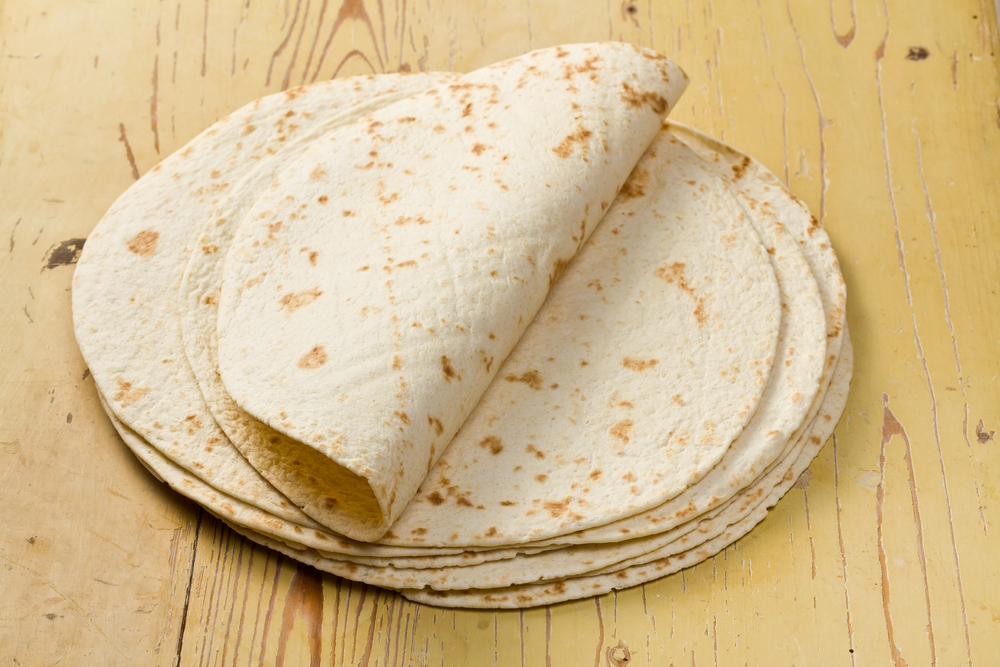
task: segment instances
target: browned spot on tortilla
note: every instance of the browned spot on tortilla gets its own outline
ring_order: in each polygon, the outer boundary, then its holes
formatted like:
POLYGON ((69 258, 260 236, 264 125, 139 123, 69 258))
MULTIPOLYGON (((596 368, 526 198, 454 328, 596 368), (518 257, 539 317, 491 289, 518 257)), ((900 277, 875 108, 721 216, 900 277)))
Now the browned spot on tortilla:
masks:
POLYGON ((471 115, 472 109, 472 104, 470 101, 464 108, 463 110, 462 117, 467 117, 471 115))
POLYGON ((592 480, 596 480, 600 478, 602 476, 603 472, 602 470, 597 469, 593 471, 589 474, 589 478, 592 480))
POLYGON ((696 301, 696 307, 693 313, 699 325, 704 324, 706 317, 704 310, 704 299, 697 296, 693 288, 687 281, 684 275, 685 264, 681 262, 675 262, 667 266, 660 267, 655 271, 656 275, 670 284, 677 284, 682 290, 690 295, 696 301))
POLYGON ((741 162, 731 167, 734 174, 734 180, 740 180, 744 175, 751 162, 749 156, 744 156, 741 162))
POLYGON ((318 251, 310 251, 308 257, 311 266, 316 266, 318 255, 318 251))
POLYGON ((156 252, 158 240, 160 235, 158 231, 145 230, 140 232, 128 241, 127 246, 131 252, 142 257, 147 257, 152 255, 156 252))
POLYGON ((808 235, 811 237, 817 230, 821 229, 821 226, 817 219, 812 215, 810 215, 810 224, 807 230, 808 235))
POLYGON ((477 156, 482 154, 486 150, 486 146, 481 143, 476 143, 471 150, 477 156))
POLYGON ((622 476, 622 479, 627 482, 633 482, 637 480, 637 478, 633 472, 629 471, 622 476))
POLYGON ((393 413, 405 424, 410 424, 411 422, 409 417, 406 412, 396 411, 393 413))
POLYGON ((544 482, 548 479, 548 475, 544 474, 537 474, 534 479, 538 482, 542 483, 544 482))
POLYGON ((321 204, 325 204, 327 203, 329 199, 327 195, 322 195, 318 197, 318 202, 321 204))
POLYGON ((456 373, 451 364, 450 359, 446 355, 442 355, 441 359, 442 371, 447 381, 450 382, 454 378, 461 381, 461 376, 456 373))
POLYGON ((569 508, 571 497, 568 496, 561 501, 544 501, 543 506, 554 518, 558 518, 564 514, 569 508))
POLYGON ((311 303, 324 293, 316 288, 312 288, 296 293, 289 293, 283 296, 279 301, 280 307, 287 310, 291 313, 302 307, 311 303))
POLYGON ((819 445, 821 442, 820 436, 813 435, 811 436, 810 437, 810 442, 815 445, 819 445))
POLYGON ((500 504, 502 506, 511 506, 516 505, 516 503, 512 501, 504 500, 506 501, 501 501, 500 504))
POLYGON ((694 502, 689 502, 688 505, 675 513, 675 517, 682 518, 691 514, 697 511, 697 507, 692 503, 694 502))
POLYGON ((395 225, 400 226, 416 222, 419 225, 429 224, 430 221, 421 215, 415 216, 399 216, 394 223, 395 225))
POLYGON ((568 158, 573 151, 573 146, 578 143, 585 148, 587 139, 594 134, 589 130, 581 127, 575 132, 565 137, 559 145, 552 149, 560 158, 568 158))
POLYGON ((622 444, 627 444, 630 440, 629 435, 635 423, 631 420, 621 420, 611 427, 607 432, 611 435, 622 440, 622 444))
POLYGON ((650 91, 640 91, 633 87, 627 82, 623 82, 622 86, 624 92, 620 95, 620 99, 636 109, 647 104, 653 112, 659 115, 664 114, 667 110, 669 105, 665 99, 657 93, 650 91))
POLYGON ((509 382, 518 382, 526 384, 533 390, 541 390, 543 380, 542 378, 537 370, 531 370, 519 376, 512 374, 507 375, 504 379, 509 382))
POLYGON ((655 367, 658 363, 658 359, 651 359, 645 360, 637 359, 633 359, 629 357, 625 357, 623 360, 623 366, 631 370, 637 371, 641 372, 649 368, 655 367))
POLYGON ((619 201, 626 201, 644 196, 645 192, 645 187, 648 182, 648 171, 640 167, 636 167, 619 192, 618 197, 619 201))
POLYGON ((186 416, 184 422, 186 431, 188 435, 193 435, 197 430, 201 429, 203 424, 196 414, 191 414, 186 416))
POLYGON ((123 408, 142 399, 151 390, 148 388, 133 388, 132 383, 116 378, 117 389, 114 400, 120 404, 123 408))
POLYGON ((324 365, 328 359, 327 353, 325 349, 325 345, 317 345, 299 359, 297 363, 298 367, 306 370, 310 370, 318 368, 324 365))
POLYGON ((537 449, 533 444, 529 443, 526 447, 526 452, 534 454, 535 458, 541 460, 545 458, 545 453, 537 449))
POLYGON ((492 537, 497 535, 498 533, 496 526, 491 526, 485 534, 485 537, 492 537))
POLYGON ((470 501, 463 496, 457 496, 456 502, 459 506, 472 507, 474 506, 470 501))
POLYGON ((327 174, 321 165, 317 164, 311 172, 310 175, 310 179, 317 180, 321 178, 327 174))
POLYGON ((268 224, 267 227, 268 232, 267 239, 265 243, 269 244, 277 241, 276 232, 283 228, 283 221, 277 221, 277 222, 268 224))
POLYGON ((245 135, 251 133, 256 129, 254 125, 252 124, 247 124, 243 129, 241 133, 245 135))
POLYGON ((434 429, 437 435, 441 435, 443 431, 443 426, 440 420, 432 416, 428 415, 428 422, 434 429))
POLYGON ((491 454, 496 455, 503 451, 503 446, 500 438, 492 435, 489 435, 485 437, 478 443, 481 448, 489 450, 491 454))
POLYGON ((570 259, 559 259, 554 263, 552 271, 549 277, 549 287, 552 287, 567 265, 570 259))
POLYGON ((401 359, 399 355, 394 355, 392 366, 392 370, 401 370, 401 359))
POLYGON ((444 503, 445 499, 440 493, 439 491, 435 491, 427 496, 427 500, 432 504, 436 506, 439 506, 444 503))

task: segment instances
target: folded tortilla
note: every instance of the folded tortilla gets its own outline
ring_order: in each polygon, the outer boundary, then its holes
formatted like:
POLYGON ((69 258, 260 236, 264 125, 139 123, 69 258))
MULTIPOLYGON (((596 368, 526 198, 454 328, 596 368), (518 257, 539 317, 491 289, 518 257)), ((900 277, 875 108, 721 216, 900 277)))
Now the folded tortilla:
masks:
POLYGON ((237 446, 263 476, 318 522, 354 539, 379 539, 400 514, 474 406, 537 311, 556 278, 592 232, 687 83, 683 73, 660 54, 623 44, 601 43, 545 49, 479 70, 330 132, 280 174, 244 218, 225 261, 218 309, 218 371, 230 397, 264 427, 237 446))

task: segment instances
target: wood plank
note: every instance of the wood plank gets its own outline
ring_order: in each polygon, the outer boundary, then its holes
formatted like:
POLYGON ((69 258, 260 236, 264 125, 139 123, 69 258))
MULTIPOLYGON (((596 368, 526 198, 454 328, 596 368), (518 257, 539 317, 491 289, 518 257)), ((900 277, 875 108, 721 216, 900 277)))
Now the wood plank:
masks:
POLYGON ((5 316, 0 354, 0 505, 4 517, 0 533, 0 662, 17 665, 66 664, 173 664, 181 630, 194 541, 197 509, 170 494, 147 473, 121 442, 103 413, 73 335, 69 293, 74 264, 83 240, 115 196, 133 181, 119 129, 128 107, 115 88, 122 80, 128 46, 115 39, 122 22, 104 21, 103 36, 95 9, 61 3, 7 3, 0 5, 0 184, 0 234, 4 238, 0 263, 0 298, 5 316), (95 57, 105 55, 103 71, 95 57))
POLYGON ((1000 97, 996 13, 990 0, 832 0, 828 3, 710 0, 559 3, 553 0, 515 2, 274 0, 260 4, 182 0, 76 3, 8 1, 0 8, 0 250, 0 293, 7 316, 0 352, 0 506, 9 518, 0 529, 0 658, 45 665, 65 655, 75 662, 171 663, 180 647, 180 664, 608 665, 606 650, 625 642, 635 664, 988 664, 1000 648, 996 531, 998 396, 1000 201, 1000 97), (72 337, 68 266, 44 267, 60 243, 86 236, 117 193, 198 131, 251 98, 304 82, 371 71, 469 69, 543 45, 618 38, 659 49, 684 66, 693 82, 673 117, 716 135, 761 159, 822 217, 840 256, 849 290, 848 316, 857 356, 850 403, 838 430, 804 478, 750 535, 696 568, 628 591, 524 612, 456 612, 408 603, 395 594, 326 576, 248 543, 210 518, 168 494, 130 457, 101 413, 72 337))

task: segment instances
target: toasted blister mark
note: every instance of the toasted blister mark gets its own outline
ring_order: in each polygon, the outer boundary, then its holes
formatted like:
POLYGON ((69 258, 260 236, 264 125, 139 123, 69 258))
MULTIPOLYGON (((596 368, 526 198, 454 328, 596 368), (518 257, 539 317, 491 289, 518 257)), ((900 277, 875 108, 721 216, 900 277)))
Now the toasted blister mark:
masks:
POLYGON ((624 357, 622 364, 623 366, 631 370, 641 372, 654 367, 658 364, 658 359, 652 359, 645 360, 641 359, 634 359, 630 357, 624 357))
POLYGON ((620 96, 620 99, 636 109, 647 104, 653 112, 660 115, 664 114, 668 108, 668 101, 658 93, 649 91, 641 91, 633 87, 627 82, 622 83, 623 91, 620 96))
POLYGON ((129 251, 141 257, 148 257, 156 253, 158 241, 160 236, 159 232, 151 230, 143 230, 138 233, 127 242, 127 247, 129 251))
POLYGON ((279 299, 280 308, 286 310, 290 314, 302 307, 307 305, 313 302, 324 293, 317 288, 311 288, 300 292, 286 294, 279 299))
POLYGON ((453 367, 450 359, 446 355, 442 355, 441 358, 442 373, 448 382, 454 379, 461 381, 461 376, 457 374, 453 367))
POLYGON ((585 128, 579 127, 575 132, 565 137, 560 144, 552 149, 560 158, 568 158, 572 153, 576 144, 580 144, 582 153, 586 154, 587 140, 594 134, 585 128))
POLYGON ((621 420, 614 424, 608 431, 609 434, 621 440, 623 445, 629 444, 630 438, 630 434, 634 426, 634 422, 631 420, 625 419, 627 420, 621 420))
POLYGON ((541 390, 543 381, 542 377, 537 370, 530 370, 518 376, 515 374, 508 374, 504 379, 508 382, 513 383, 515 382, 527 384, 532 390, 541 390))
POLYGON ((498 437, 493 435, 489 435, 485 437, 478 443, 481 448, 486 449, 493 455, 499 455, 504 449, 501 439, 498 437))
POLYGON ((428 422, 431 427, 435 430, 436 435, 440 436, 443 432, 443 427, 442 423, 438 418, 428 415, 428 422))
POLYGON ((623 202, 643 197, 646 193, 645 190, 649 181, 649 174, 648 170, 641 166, 637 166, 622 187, 618 194, 617 198, 619 202, 623 202))
POLYGON ((203 424, 196 414, 190 414, 185 417, 184 423, 186 432, 189 435, 193 435, 202 428, 203 424))
POLYGON ((554 518, 558 518, 568 511, 572 496, 568 496, 560 501, 545 501, 543 504, 544 509, 550 512, 551 516, 554 518))
POLYGON ((745 174, 747 169, 751 163, 749 156, 744 156, 742 160, 739 164, 732 165, 731 169, 732 169, 734 176, 734 181, 739 181, 745 174))
POLYGON ((133 387, 133 384, 120 378, 116 378, 117 390, 114 399, 123 408, 142 399, 144 396, 150 392, 150 388, 145 388, 133 387))
POLYGON ((695 300, 696 306, 693 314, 700 327, 706 320, 706 316, 704 308, 704 298, 697 296, 694 289, 688 282, 684 275, 685 264, 682 262, 675 262, 669 265, 659 267, 655 272, 657 276, 665 281, 669 284, 676 284, 685 292, 695 300))
POLYGON ((297 363, 298 367, 307 370, 317 369, 327 363, 328 357, 326 350, 325 345, 317 345, 299 359, 297 363))

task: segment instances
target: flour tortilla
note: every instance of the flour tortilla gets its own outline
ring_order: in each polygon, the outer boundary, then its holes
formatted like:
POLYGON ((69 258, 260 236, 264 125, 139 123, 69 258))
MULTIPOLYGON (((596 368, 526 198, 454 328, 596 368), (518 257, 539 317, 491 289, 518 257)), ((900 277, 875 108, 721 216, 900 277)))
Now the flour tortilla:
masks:
MULTIPOLYGON (((396 561, 399 562, 403 560, 408 560, 406 559, 400 559, 396 561)), ((474 570, 476 568, 467 568, 470 570, 474 570)), ((380 582, 384 584, 388 583, 385 581, 380 582)), ((429 558, 425 560, 434 560, 431 558, 429 558)), ((674 546, 675 550, 678 547, 674 546)), ((391 586, 391 582, 387 582, 390 583, 391 586)), ((458 561, 461 562, 461 560, 458 561)))
POLYGON ((480 70, 330 132, 282 172, 247 215, 226 258, 218 312, 219 372, 228 393, 242 409, 274 430, 236 444, 258 471, 317 521, 355 539, 376 540, 396 520, 529 323, 558 274, 589 236, 686 84, 683 73, 661 55, 625 44, 605 43, 542 50, 480 70))
MULTIPOLYGON (((674 190, 682 186, 686 187, 699 187, 697 170, 702 167, 700 159, 693 159, 690 150, 674 141, 669 132, 664 131, 650 149, 648 157, 643 159, 634 177, 644 179, 651 192, 657 189, 674 190), (642 172, 651 170, 659 173, 659 180, 651 184, 649 175, 642 172), (657 157, 651 156, 658 151, 657 157), (693 185, 687 185, 689 179, 693 185)), ((794 313, 790 316, 793 326, 785 328, 785 336, 795 340, 812 329, 816 340, 811 341, 812 347, 822 346, 824 336, 821 307, 815 294, 815 285, 807 269, 799 265, 797 274, 795 261, 798 254, 794 244, 786 259, 784 253, 775 253, 774 258, 779 271, 785 283, 783 288, 785 292, 790 292, 801 283, 805 294, 811 293, 803 287, 812 281, 812 300, 792 301, 794 313), (782 263, 777 263, 778 259, 783 259, 782 263)), ((636 210, 635 205, 619 212, 617 203, 609 214, 609 221, 616 221, 611 228, 604 226, 592 237, 578 260, 568 270, 568 276, 579 270, 578 266, 585 267, 592 263, 587 253, 600 252, 603 242, 600 235, 605 234, 606 238, 616 240, 613 250, 617 251, 620 240, 630 235, 622 232, 630 223, 634 225, 642 218, 626 215, 636 210)), ((433 556, 391 559, 392 564, 409 568, 418 567, 443 567, 433 556)), ((695 237, 706 245, 697 253, 711 254, 714 246, 726 245, 723 239, 732 236, 732 229, 723 228, 718 231, 718 237, 707 235, 703 239, 695 237)), ((601 555, 606 561, 610 558, 610 562, 628 557, 631 553, 636 541, 610 549, 601 555)), ((669 534, 659 535, 653 540, 648 541, 643 548, 647 550, 658 548, 657 545, 670 543, 683 533, 681 529, 676 529, 669 534)), ((531 563, 533 570, 547 573, 556 571, 555 567, 546 567, 547 557, 522 559, 531 563)), ((576 549, 578 554, 582 554, 571 565, 577 567, 592 565, 595 561, 587 562, 588 554, 597 550, 576 549)), ((376 559, 363 556, 359 558, 355 556, 350 559, 357 564, 382 565, 387 564, 387 559, 376 559)), ((477 562, 488 559, 493 560, 499 556, 495 554, 483 555, 477 554, 463 560, 461 564, 469 564, 470 560, 477 562)), ((567 554, 550 554, 552 562, 562 561, 558 566, 566 568, 567 554)), ((644 223, 659 228, 670 224, 653 219, 648 219, 644 223)), ((477 568, 465 568, 462 576, 474 578, 477 568)), ((689 296, 685 295, 674 310, 681 310, 687 306, 689 296)), ((778 380, 782 386, 789 383, 780 372, 771 378, 778 380)), ((786 393, 784 399, 776 402, 793 404, 790 393, 786 393)), ((511 569, 523 568, 526 576, 529 568, 525 567, 519 563, 512 563, 511 569)), ((801 365, 782 365, 784 369, 804 370, 801 365)), ((719 259, 725 266, 729 266, 730 257, 723 255, 719 259)), ((812 366, 822 366, 822 354, 813 362, 812 366)), ((644 195, 634 194, 628 197, 639 201, 644 200, 644 195)), ((738 210, 733 209, 734 215, 729 216, 734 220, 742 217, 738 210)), ((818 375, 818 368, 814 368, 812 372, 813 381, 818 375)), ((288 538, 275 535, 276 539, 282 540, 289 544, 288 538)), ((676 245, 677 238, 669 239, 668 245, 676 245)), ((389 579, 381 579, 382 584, 392 585, 389 579)), ((558 294, 553 294, 552 302, 558 302, 558 294)), ((746 227, 743 232, 752 235, 753 231, 746 227)), ((395 585, 404 585, 411 580, 404 580, 395 585)), ((449 585, 457 585, 461 583, 453 579, 449 585)), ((483 582, 492 581, 488 575, 483 578, 483 582)), ((692 227, 693 231, 702 232, 701 228, 692 227)), ((799 256, 798 263, 804 265, 804 261, 799 256)), ((537 552, 538 548, 532 548, 529 553, 537 552)), ((808 356, 799 354, 799 359, 804 359, 808 356)), ((692 525, 687 525, 686 530, 694 529, 692 525)), ((548 311, 542 309, 543 318, 548 311)), ((258 529, 266 533, 271 532, 266 529, 258 529)), ((791 384, 792 390, 799 385, 791 384)), ((772 393, 772 398, 781 395, 772 393)), ((695 206, 693 212, 701 210, 695 206)), ((800 403, 807 403, 809 399, 805 399, 800 403)), ((689 325, 696 328, 696 322, 689 325)), ((728 344, 723 338, 721 344, 728 344)), ((693 218, 700 217, 692 213, 693 218)), ((732 244, 734 240, 730 239, 728 243, 732 244)), ((801 417, 801 408, 797 414, 801 417)), ((785 431, 786 436, 791 429, 785 431)), ((338 556, 330 554, 334 559, 338 556)), ((780 359, 785 360, 785 354, 780 359)), ((682 326, 688 323, 681 322, 682 326)))
MULTIPOLYGON (((740 438, 744 441, 757 439, 750 447, 736 442, 725 459, 696 487, 658 507, 623 520, 549 540, 538 540, 538 545, 577 543, 611 542, 669 530, 717 507, 739 489, 743 488, 774 460, 775 446, 782 441, 787 443, 786 449, 776 458, 781 461, 787 454, 787 448, 800 439, 802 429, 812 423, 831 378, 834 363, 839 357, 845 315, 846 289, 836 256, 826 234, 804 204, 788 191, 763 165, 744 154, 687 126, 668 121, 667 126, 672 134, 711 165, 722 180, 734 191, 762 235, 769 236, 768 247, 777 252, 786 245, 789 233, 797 243, 817 283, 826 321, 826 360, 819 381, 820 386, 798 431, 785 440, 766 437, 771 428, 759 429, 766 421, 763 415, 755 415, 756 425, 766 439, 752 437, 753 423, 740 438)), ((816 351, 825 346, 813 344, 796 345, 798 350, 816 351)), ((800 282, 796 290, 801 298, 812 290, 800 282)), ((779 371, 784 364, 779 355, 779 371)))
MULTIPOLYGON (((698 537, 664 547, 661 551, 671 554, 662 558, 658 552, 634 559, 635 563, 623 562, 621 569, 612 567, 584 576, 504 588, 444 591, 427 588, 402 590, 403 595, 411 600, 439 606, 477 608, 522 608, 602 594, 611 590, 629 587, 670 574, 712 556, 746 533, 766 516, 767 509, 775 504, 808 466, 832 433, 845 406, 853 364, 853 354, 848 340, 842 347, 843 352, 822 409, 816 419, 804 432, 804 446, 778 483, 763 493, 754 493, 717 516, 699 521, 693 534, 698 537)), ((370 584, 385 587, 397 587, 407 581, 425 583, 434 572, 428 571, 401 572, 390 568, 371 568, 344 561, 326 559, 312 549, 298 549, 238 526, 230 525, 235 531, 256 542, 329 573, 370 584)), ((449 568, 453 573, 477 568, 449 568)))
MULTIPOLYGON (((606 218, 563 275, 476 408, 383 543, 481 547, 534 542, 622 519, 660 504, 693 487, 718 463, 755 413, 771 373, 781 317, 780 295, 768 255, 747 215, 705 162, 664 130, 658 136, 636 168, 606 218)), ((792 413, 778 452, 805 414, 792 402, 774 406, 767 431, 776 428, 774 413, 792 413)), ((806 406, 818 387, 807 371, 799 384, 806 406)), ((812 279, 804 262, 797 270, 805 290, 812 279)), ((810 336, 822 338, 822 320, 810 336)), ((817 294, 810 307, 822 314, 817 294)), ((789 378, 781 376, 782 392, 789 378)))
MULTIPOLYGON (((709 539, 682 552, 659 560, 599 574, 553 582, 493 590, 437 591, 425 589, 400 591, 404 597, 413 601, 438 606, 468 608, 511 609, 543 605, 597 595, 634 586, 663 577, 712 557, 743 536, 767 516, 767 511, 788 491, 819 452, 832 433, 846 405, 853 365, 853 350, 845 326, 842 330, 841 356, 835 367, 832 382, 821 410, 811 429, 807 430, 807 443, 782 480, 750 514, 723 528, 707 531, 709 539)), ((323 561, 317 560, 310 564, 323 570, 323 561)))
MULTIPOLYGON (((662 182, 674 177, 686 190, 685 178, 660 173, 651 180, 643 167, 630 183, 620 215, 623 219, 642 212, 649 199, 643 192, 660 192, 657 205, 688 207, 673 210, 692 218, 688 227, 659 237, 653 227, 639 234, 603 231, 603 239, 585 263, 573 262, 571 272, 590 272, 587 277, 563 277, 536 320, 546 322, 527 338, 535 352, 516 352, 478 408, 480 417, 472 417, 430 477, 437 480, 453 476, 444 471, 470 466, 468 474, 460 473, 451 489, 425 488, 400 520, 403 531, 394 531, 380 542, 406 546, 447 546, 456 544, 470 548, 528 542, 532 523, 552 532, 568 532, 576 525, 565 520, 584 517, 578 505, 560 524, 551 521, 551 510, 534 517, 505 496, 489 503, 509 516, 489 515, 490 523, 483 525, 481 509, 488 494, 516 492, 503 479, 493 476, 491 459, 502 452, 524 426, 541 428, 533 442, 520 442, 498 457, 534 486, 536 477, 553 475, 553 464, 567 457, 558 450, 592 437, 602 448, 587 472, 609 470, 604 479, 592 479, 595 512, 586 517, 592 522, 633 514, 640 505, 604 501, 600 498, 617 495, 619 478, 610 471, 624 460, 632 466, 619 474, 626 475, 642 463, 644 446, 656 447, 655 432, 637 441, 635 432, 621 433, 635 443, 624 456, 615 452, 624 439, 607 434, 622 420, 618 417, 598 427, 596 437, 567 423, 547 425, 546 404, 536 405, 538 395, 545 395, 549 405, 559 405, 561 393, 569 406, 577 402, 573 391, 579 384, 587 395, 602 391, 603 377, 625 376, 622 381, 640 395, 627 402, 622 397, 613 404, 621 413, 631 411, 620 403, 631 403, 635 413, 657 414, 660 430, 668 433, 677 424, 697 430, 704 424, 721 424, 712 457, 692 449, 681 453, 660 486, 650 483, 634 501, 648 506, 676 493, 713 465, 756 406, 772 361, 780 313, 774 280, 755 232, 731 201, 718 204, 730 206, 728 221, 705 232, 694 221, 711 213, 712 201, 697 202, 662 182), (648 322, 635 343, 603 358, 591 358, 585 367, 575 355, 556 361, 550 340, 560 340, 569 329, 584 349, 590 336, 603 343, 612 339, 607 327, 618 319, 643 320, 647 309, 664 313, 665 322, 648 322), (678 407, 673 396, 679 392, 714 396, 710 401, 678 407), (684 376, 688 384, 663 394, 656 378, 684 376), (634 261, 647 264, 646 285, 636 285, 628 273, 634 261), (649 296, 637 307, 631 294, 616 287, 622 276, 628 280, 628 290, 645 290, 649 296), (699 279, 676 278, 665 270, 686 262, 688 274, 705 276, 699 279), (744 331, 720 326, 723 321, 755 322, 756 328, 744 331), (507 534, 485 535, 502 522, 512 528, 507 534), (712 321, 712 327, 703 327, 694 314, 700 302, 701 316, 712 321), (630 263, 619 268, 622 248, 631 253, 630 263), (728 376, 729 383, 717 388, 716 377, 728 376), (731 367, 748 359, 758 364, 746 363, 735 373, 731 367), (496 411, 506 418, 492 429, 496 411), (447 512, 436 511, 444 498, 448 502, 447 512), (539 408, 543 414, 528 416, 528 411, 539 408), (564 317, 567 310, 575 310, 573 320, 564 317), (528 365, 541 367, 546 375, 533 371, 528 365), (559 285, 572 280, 577 289, 559 285), (588 295, 601 293, 601 300, 591 300, 588 295), (713 259, 713 247, 723 248, 713 259), (471 495, 458 489, 478 489, 471 495), (562 382, 561 392, 551 386, 562 382), (695 350, 682 356, 678 350, 695 350), (605 467, 600 457, 611 459, 605 467), (724 241, 735 235, 740 241, 724 241), (644 261, 636 253, 647 253, 644 261), (667 313, 681 314, 669 319, 667 313)), ((219 384, 213 368, 196 360, 212 358, 211 336, 197 333, 198 320, 206 316, 198 304, 213 301, 214 288, 210 280, 202 280, 181 303, 190 307, 184 319, 186 345, 201 386, 219 384), (192 340, 205 352, 191 354, 192 340), (189 322, 197 335, 187 336, 189 322)), ((218 409, 222 402, 210 400, 216 418, 236 442, 247 428, 240 423, 238 410, 218 409)), ((219 220, 205 225, 213 246, 224 248, 225 233, 237 216, 220 213, 219 220)), ((210 275, 212 261, 219 255, 193 254, 187 275, 210 275)), ((695 189, 718 189, 708 173, 693 160, 695 189)), ((570 479, 549 483, 557 509, 574 482, 570 479)), ((668 151, 685 152, 682 146, 664 146, 661 162, 668 151)), ((236 190, 232 198, 237 201, 251 198, 236 190)), ((626 415, 626 420, 641 428, 642 422, 626 415)), ((689 151, 678 159, 693 162, 689 151)), ((580 459, 582 450, 569 458, 580 459)), ((805 273, 803 282, 813 280, 805 273)))
POLYGON ((319 527, 265 481, 237 452, 211 417, 185 358, 177 318, 177 289, 190 251, 210 252, 206 246, 192 247, 199 224, 209 217, 220 199, 255 166, 310 129, 334 118, 348 108, 377 96, 409 94, 434 86, 445 76, 418 74, 363 77, 321 83, 269 96, 249 104, 211 126, 140 179, 115 202, 88 239, 74 275, 73 308, 76 338, 96 383, 122 421, 183 468, 215 488, 279 518, 310 527, 319 527))

